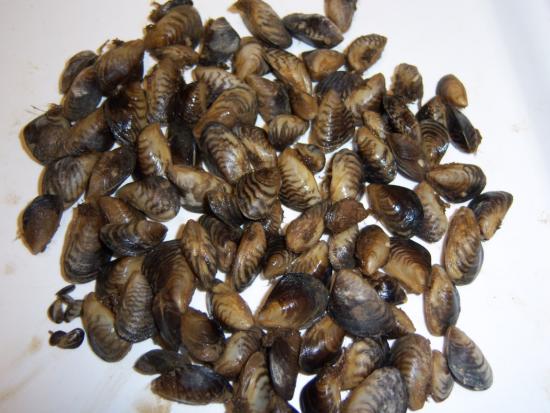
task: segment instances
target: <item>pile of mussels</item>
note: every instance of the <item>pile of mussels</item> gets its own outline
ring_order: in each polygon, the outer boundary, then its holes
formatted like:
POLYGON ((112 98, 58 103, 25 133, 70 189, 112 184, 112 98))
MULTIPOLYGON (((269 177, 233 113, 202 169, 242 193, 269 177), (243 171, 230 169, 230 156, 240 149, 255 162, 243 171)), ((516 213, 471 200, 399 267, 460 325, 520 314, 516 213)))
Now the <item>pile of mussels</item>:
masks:
POLYGON ((63 101, 29 123, 22 131, 28 151, 45 167, 41 192, 22 213, 22 236, 33 254, 43 252, 59 226, 61 215, 84 195, 84 201, 77 206, 67 233, 62 259, 63 277, 72 284, 95 281, 95 290, 82 300, 72 299, 73 284, 62 289, 47 313, 56 324, 81 317, 84 329, 52 332, 49 343, 62 348, 77 348, 86 336, 93 351, 108 363, 123 359, 134 343, 152 338, 159 347, 139 357, 134 368, 141 373, 156 375, 151 391, 167 399, 189 404, 225 403, 228 412, 290 412, 298 372, 315 376, 300 392, 302 412, 403 412, 422 408, 428 396, 438 402, 447 398, 455 382, 471 390, 484 390, 492 385, 492 370, 477 345, 455 325, 461 309, 457 287, 474 281, 483 262, 482 242, 493 237, 514 198, 506 192, 483 192, 487 178, 475 164, 440 163, 450 143, 463 152, 474 153, 482 138, 461 110, 469 104, 464 86, 453 74, 440 79, 435 96, 422 106, 423 82, 415 65, 398 64, 388 90, 383 74, 363 75, 380 57, 388 39, 375 33, 355 38, 342 53, 330 49, 341 43, 353 17, 357 0, 325 0, 326 15, 297 13, 281 18, 262 0, 238 0, 234 5, 253 37, 241 38, 224 17, 204 23, 190 0, 172 0, 154 8, 143 39, 111 42, 96 53, 84 50, 69 59, 60 79, 63 101), (425 320, 431 335, 445 337, 443 352, 431 349, 429 340, 417 334, 407 314, 398 307, 410 294, 423 294, 425 320), (255 315, 240 295, 260 273, 274 284, 255 315), (172 220, 181 208, 204 215, 185 223, 179 240, 164 241, 167 229, 161 222, 172 220), (412 237, 431 243, 444 239, 442 265, 432 264, 430 253, 412 237), (189 306, 195 289, 206 291, 208 315, 189 306), (293 37, 315 48, 298 57, 286 51, 293 37), (398 172, 418 184, 413 190, 390 184, 398 172), (283 205, 302 213, 282 230, 283 205), (445 202, 464 203, 448 221, 445 202), (157 62, 143 78, 145 51, 157 62), (383 225, 358 226, 370 213, 383 225), (186 84, 182 73, 192 67, 193 82, 186 84), (310 129, 309 144, 295 142, 310 129), (265 128, 255 127, 258 113, 266 123, 265 128), (325 177, 318 182, 315 177, 327 164, 325 177), (420 110, 414 115, 408 106, 416 102, 420 110), (362 204, 365 184, 369 210, 362 204), (353 150, 340 148, 353 138, 353 150), (226 273, 225 283, 216 278, 218 271, 226 273), (353 343, 342 349, 346 335, 353 343), (340 392, 351 390, 343 402, 340 392))

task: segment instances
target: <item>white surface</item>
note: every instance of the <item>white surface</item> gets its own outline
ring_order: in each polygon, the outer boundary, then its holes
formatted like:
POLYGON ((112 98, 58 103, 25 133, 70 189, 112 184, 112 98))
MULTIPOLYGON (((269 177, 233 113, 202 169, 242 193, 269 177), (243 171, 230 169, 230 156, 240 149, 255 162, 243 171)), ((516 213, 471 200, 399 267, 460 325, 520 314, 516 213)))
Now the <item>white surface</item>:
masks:
MULTIPOLYGON (((386 35, 389 40, 382 58, 368 73, 383 72, 389 81, 394 66, 404 61, 418 66, 424 78, 425 100, 432 96, 437 80, 444 74, 455 73, 467 86, 470 106, 465 112, 485 137, 477 155, 469 157, 451 149, 445 159, 476 163, 484 169, 488 178, 487 190, 508 190, 516 198, 501 230, 485 245, 485 263, 479 278, 470 286, 460 288, 462 311, 458 324, 482 347, 494 370, 494 385, 490 390, 476 394, 456 386, 449 400, 439 405, 428 401, 424 411, 454 413, 469 411, 508 412, 550 412, 550 320, 547 303, 549 286, 548 241, 550 237, 549 148, 548 130, 550 57, 547 42, 550 37, 550 5, 543 0, 524 2, 498 0, 447 2, 436 0, 361 1, 351 30, 339 50, 359 35, 375 32, 386 35)), ((47 108, 48 103, 58 101, 58 77, 67 58, 81 49, 95 49, 108 38, 132 39, 140 36, 150 7, 147 0, 48 0, 1 1, 0 21, 1 83, 0 123, 2 144, 0 151, 0 333, 0 411, 163 412, 222 412, 220 404, 197 409, 158 400, 147 390, 150 378, 133 373, 132 364, 151 344, 138 344, 121 363, 106 364, 93 355, 86 343, 77 350, 65 351, 47 346, 48 330, 59 328, 47 320, 46 309, 63 283, 59 271, 59 258, 66 226, 72 215, 69 210, 63 217, 62 225, 46 253, 33 257, 17 238, 17 216, 36 193, 41 167, 27 157, 17 136, 24 125, 47 108)), ((203 18, 225 15, 241 34, 247 33, 238 16, 225 11, 232 1, 195 0, 203 18)), ((322 12, 322 0, 279 0, 271 2, 281 16, 291 12, 322 12)), ((426 335, 419 297, 411 297, 405 307, 420 333, 426 335)), ((259 279, 244 296, 256 305, 266 283, 259 279)), ((184 211, 170 225, 169 239, 188 216, 184 211)), ((75 296, 84 295, 92 286, 78 286, 75 296)), ((69 329, 80 325, 78 320, 58 327, 69 329)), ((431 338, 433 348, 441 348, 441 339, 431 338)), ((306 49, 295 40, 292 52, 306 49)), ((438 246, 432 249, 434 262, 438 262, 438 246)), ((196 296, 195 305, 203 306, 203 296, 196 296)), ((293 404, 298 407, 299 388, 293 404)), ((302 376, 299 385, 308 380, 302 376)))

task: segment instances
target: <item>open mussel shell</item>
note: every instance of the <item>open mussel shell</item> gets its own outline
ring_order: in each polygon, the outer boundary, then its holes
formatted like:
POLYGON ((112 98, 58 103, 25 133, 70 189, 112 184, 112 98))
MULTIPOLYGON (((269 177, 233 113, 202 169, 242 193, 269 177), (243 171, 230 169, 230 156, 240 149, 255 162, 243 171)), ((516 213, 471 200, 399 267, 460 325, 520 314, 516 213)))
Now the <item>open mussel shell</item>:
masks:
POLYGON ((424 314, 427 327, 431 334, 437 336, 443 336, 449 326, 455 325, 458 319, 460 312, 460 297, 457 289, 443 268, 438 265, 433 265, 431 273, 423 296, 424 314))
POLYGON ((471 283, 478 275, 483 262, 483 248, 481 244, 481 233, 474 212, 470 209, 466 207, 461 207, 455 213, 451 219, 443 247, 443 261, 447 273, 456 285, 463 285, 471 283))
POLYGON ((249 161, 253 169, 256 170, 277 167, 277 156, 275 148, 271 144, 268 139, 267 134, 264 129, 253 126, 245 126, 239 125, 233 129, 234 134, 240 139, 246 150, 249 161))
POLYGON ((357 0, 325 0, 324 5, 325 13, 328 18, 336 24, 336 25, 343 33, 349 30, 357 7, 357 0))
POLYGON ((342 390, 349 390, 356 387, 373 372, 384 365, 386 360, 388 351, 387 344, 383 339, 376 339, 368 338, 357 339, 349 346, 345 349, 344 358, 341 376, 342 384, 342 390))
POLYGON ((389 133, 386 140, 395 158, 398 171, 406 177, 414 181, 419 182, 423 180, 430 167, 430 162, 425 154, 422 142, 414 138, 410 135, 398 133, 389 133))
POLYGON ((214 362, 220 357, 223 352, 225 344, 225 339, 222 328, 215 320, 211 319, 204 313, 189 307, 181 316, 181 322, 180 326, 181 332, 181 342, 189 352, 194 359, 204 362, 214 362))
POLYGON ((482 139, 480 132, 476 129, 473 126, 467 117, 458 109, 450 105, 447 105, 447 126, 451 142, 460 150, 467 153, 475 153, 482 139))
POLYGON ((144 44, 146 50, 152 51, 176 44, 183 44, 194 48, 198 44, 203 32, 203 27, 201 18, 199 12, 190 4, 184 4, 173 7, 157 21, 152 25, 148 26, 145 31, 144 44))
POLYGON ((326 213, 325 220, 326 228, 334 234, 337 234, 344 231, 366 219, 368 215, 368 211, 364 208, 363 204, 355 199, 349 198, 348 199, 344 199, 332 204, 326 213))
POLYGON ((345 62, 345 56, 338 51, 325 49, 314 49, 316 50, 307 51, 301 55, 313 81, 319 81, 338 70, 345 62))
POLYGON ((307 274, 294 273, 287 274, 280 278, 267 296, 257 315, 257 321, 260 326, 264 328, 284 328, 301 329, 307 327, 325 311, 328 301, 328 292, 324 285, 317 279, 307 274))
POLYGON ((356 132, 354 144, 362 161, 362 168, 365 180, 370 183, 387 184, 394 180, 397 174, 397 164, 393 153, 386 142, 379 137, 371 128, 365 127, 361 127, 356 132))
POLYGON ((352 335, 361 337, 374 336, 386 333, 393 327, 394 319, 389 305, 380 299, 376 291, 362 276, 357 270, 351 270, 345 269, 337 272, 332 288, 329 305, 329 312, 333 319, 348 333, 352 335))
POLYGON ((421 132, 419 122, 411 111, 402 97, 390 95, 385 95, 383 98, 383 108, 393 132, 405 135, 415 143, 420 144, 421 142, 421 132))
POLYGON ((140 134, 137 141, 137 158, 140 172, 145 176, 166 176, 166 170, 172 163, 172 156, 169 144, 161 129, 160 124, 154 123, 145 128, 140 134))
POLYGON ((258 101, 258 110, 263 119, 266 123, 270 123, 277 116, 291 113, 290 102, 286 86, 282 82, 269 80, 257 75, 250 75, 245 78, 247 83, 256 93, 258 101))
POLYGON ((288 224, 285 233, 286 246, 291 251, 298 254, 304 252, 313 246, 319 240, 323 233, 325 228, 325 214, 327 210, 327 202, 321 202, 316 205, 308 209, 295 219, 288 224))
POLYGON ((281 151, 292 144, 301 136, 306 132, 309 127, 309 123, 296 116, 288 114, 284 114, 274 117, 270 122, 268 128, 268 135, 269 141, 275 149, 281 151))
POLYGON ((217 281, 212 287, 207 296, 207 306, 211 315, 225 327, 234 330, 246 330, 251 329, 254 325, 255 321, 251 311, 248 305, 240 295, 227 284, 217 281))
POLYGON ((228 338, 225 345, 224 351, 218 359, 213 364, 215 371, 223 376, 230 378, 236 378, 239 374, 250 356, 260 350, 262 333, 260 329, 256 328, 243 331, 237 331, 228 338))
POLYGON ((405 63, 400 63, 395 69, 393 74, 391 90, 393 94, 404 98, 407 103, 411 103, 417 101, 421 103, 423 95, 423 82, 421 74, 416 66, 405 63))
POLYGON ((53 332, 53 334, 50 330, 50 334, 49 344, 63 349, 74 349, 79 347, 82 343, 85 337, 85 332, 80 328, 76 328, 68 332, 61 331, 61 330, 53 332))
POLYGON ((446 103, 455 107, 460 108, 464 108, 468 105, 468 101, 466 89, 462 83, 454 74, 449 74, 442 77, 438 82, 436 89, 436 94, 446 103))
POLYGON ((232 228, 213 216, 208 215, 204 215, 200 217, 198 222, 207 230, 210 240, 216 251, 217 265, 218 263, 219 270, 226 273, 230 271, 237 249, 238 244, 240 237, 240 231, 232 228))
POLYGON ((325 315, 305 331, 300 350, 299 363, 301 371, 307 374, 313 374, 319 371, 326 365, 332 364, 340 355, 345 332, 329 315, 325 315))
POLYGON ((355 268, 356 264, 355 255, 354 257, 356 241, 359 234, 359 230, 357 225, 352 225, 351 227, 337 234, 332 234, 329 238, 328 242, 329 250, 329 260, 332 266, 336 270, 340 270, 346 268, 355 268))
POLYGON ((316 278, 321 281, 324 285, 328 285, 332 272, 332 268, 329 259, 329 249, 326 241, 319 241, 309 249, 301 254, 293 260, 288 268, 290 273, 304 273, 316 278))
POLYGON ((341 381, 340 377, 342 366, 341 360, 333 366, 329 366, 308 382, 302 389, 300 396, 300 405, 302 413, 336 413, 340 411, 341 401, 341 381))
POLYGON ((432 374, 432 358, 430 344, 429 340, 417 334, 410 334, 396 340, 392 346, 390 353, 389 364, 398 369, 402 376, 406 386, 408 395, 408 405, 411 410, 417 410, 422 408, 429 394, 432 374))
POLYGON ((426 119, 420 122, 420 127, 422 138, 422 146, 424 154, 429 164, 430 168, 437 167, 435 166, 439 165, 448 148, 450 140, 449 134, 447 129, 443 124, 431 119, 426 119))
POLYGON ((411 240, 395 237, 390 238, 390 254, 387 263, 383 266, 383 270, 389 275, 396 279, 410 292, 414 294, 422 294, 428 281, 431 269, 431 256, 428 250, 421 245, 411 240))
POLYGON ((384 367, 374 371, 363 381, 356 387, 352 391, 344 402, 342 409, 342 413, 376 413, 380 412, 393 413, 405 413, 407 410, 407 388, 405 382, 400 373, 397 369, 390 367, 384 367))
POLYGON ((233 58, 233 64, 234 74, 239 78, 243 80, 247 78, 250 75, 262 76, 269 72, 269 67, 264 57, 264 47, 255 37, 245 37, 241 39, 240 46, 233 58))
POLYGON ((422 181, 414 190, 418 197, 423 207, 423 219, 416 233, 423 240, 431 243, 436 242, 443 238, 448 229, 448 220, 445 211, 449 205, 443 202, 430 185, 426 181, 422 181))
POLYGON ((472 390, 485 390, 491 387, 493 380, 493 375, 492 370, 488 362, 479 348, 466 334, 456 327, 453 326, 448 329, 445 336, 444 347, 444 352, 450 372, 457 383, 466 388, 472 390))
POLYGON ((362 73, 378 61, 381 56, 387 42, 387 38, 381 35, 375 34, 369 34, 357 38, 350 44, 346 50, 347 62, 350 68, 358 73, 362 73))
POLYGON ((276 201, 281 187, 281 175, 277 168, 267 168, 254 171, 244 176, 238 181, 235 192, 237 205, 243 215, 250 219, 257 220, 268 217, 272 207, 276 201))
POLYGON ((238 50, 240 43, 240 36, 223 16, 214 20, 211 19, 206 22, 202 42, 202 47, 200 55, 200 64, 217 66, 225 63, 238 50))
POLYGON ((100 89, 96 72, 94 67, 90 66, 81 71, 74 79, 69 89, 64 96, 62 101, 63 109, 63 114, 69 121, 76 121, 85 117, 92 113, 96 108, 102 97, 102 93, 100 89))
POLYGON ((134 364, 134 369, 141 374, 148 375, 165 374, 187 365, 191 363, 191 360, 186 352, 179 353, 179 352, 161 349, 153 349, 145 353, 138 358, 134 364))
POLYGON ((439 165, 426 174, 426 180, 434 189, 438 193, 445 199, 450 202, 459 203, 467 201, 479 195, 483 190, 486 184, 486 177, 482 170, 476 165, 456 163, 451 163, 439 165))
POLYGON ((347 149, 340 149, 332 158, 329 168, 329 174, 330 184, 329 188, 330 196, 330 200, 335 203, 345 199, 358 199, 362 194, 362 169, 360 157, 354 151, 347 149))
POLYGON ((302 60, 290 53, 279 49, 269 49, 265 51, 265 58, 277 78, 289 87, 289 89, 294 89, 308 94, 312 94, 312 88, 311 79, 306 67, 302 60))
POLYGON ((162 242, 167 232, 167 228, 163 225, 159 223, 145 220, 141 220, 123 224, 108 224, 102 227, 100 233, 100 237, 103 243, 107 246, 116 254, 124 256, 133 256, 140 255, 162 242))
POLYGON ((24 241, 34 255, 44 251, 56 232, 60 222, 63 211, 63 207, 60 197, 56 195, 39 195, 24 209, 22 216, 22 233, 24 241))
POLYGON ((254 37, 271 46, 283 49, 290 47, 292 43, 292 39, 280 18, 270 5, 261 0, 238 0, 233 6, 240 14, 245 25, 254 37))
POLYGON ((290 34, 297 39, 316 48, 322 48, 329 49, 336 46, 343 41, 343 36, 338 26, 325 16, 318 14, 293 13, 284 17, 282 21, 284 25, 290 34))
POLYGON ((215 248, 210 239, 208 232, 196 221, 192 220, 188 220, 183 230, 181 242, 182 250, 185 257, 191 268, 198 279, 202 288, 206 290, 212 286, 217 270, 217 261, 215 248))
POLYGON ((131 343, 121 338, 117 333, 115 327, 115 318, 113 313, 97 299, 95 293, 90 293, 85 297, 82 309, 82 321, 90 346, 96 355, 106 362, 115 362, 120 360, 125 357, 132 347, 131 343))
POLYGON ((435 96, 426 102, 420 109, 416 115, 419 122, 426 120, 431 120, 439 123, 446 128, 447 126, 447 106, 439 96, 435 96))
POLYGON ((299 331, 295 330, 276 332, 276 336, 270 346, 268 353, 269 371, 273 389, 283 400, 291 400, 294 394, 299 368, 299 357, 302 341, 299 331))
POLYGON ((283 204, 293 209, 302 211, 314 205, 318 204, 321 200, 321 195, 315 178, 313 174, 302 161, 294 149, 290 148, 286 148, 278 158, 278 163, 281 179, 280 197, 283 204))
POLYGON ((230 399, 232 395, 232 388, 227 379, 213 371, 211 368, 205 366, 188 364, 177 369, 163 374, 152 382, 151 387, 152 392, 165 399, 192 405, 204 405, 212 403, 222 403, 230 399))
POLYGON ((490 192, 486 192, 476 197, 469 203, 468 207, 473 210, 479 224, 481 236, 483 240, 488 240, 492 238, 495 233, 500 227, 505 216, 513 202, 513 197, 510 193, 503 191, 494 191, 490 192))
POLYGON ((417 231, 423 219, 423 212, 422 205, 417 195, 411 190, 404 187, 393 185, 371 184, 367 188, 367 193, 370 207, 375 215, 384 225, 389 231, 398 236, 408 238, 412 237, 417 231))
POLYGON ((118 86, 127 84, 129 81, 141 79, 143 68, 144 42, 141 39, 124 42, 115 39, 111 49, 99 56, 94 65, 95 70, 100 89, 105 95, 109 95, 118 90, 118 86))
POLYGON ((438 350, 432 350, 432 364, 433 368, 432 372, 431 391, 431 398, 438 403, 447 399, 452 391, 454 385, 454 381, 449 369, 446 357, 438 350))
POLYGON ((386 233, 379 227, 375 225, 366 225, 359 233, 355 246, 355 257, 357 258, 359 267, 362 273, 368 276, 371 276, 375 274, 377 270, 386 264, 390 255, 390 239, 386 233))
POLYGON ((103 153, 95 165, 89 179, 86 199, 92 199, 113 193, 132 173, 135 169, 136 161, 135 151, 131 148, 127 146, 122 146, 111 151, 103 153))
POLYGON ((263 227, 260 223, 254 222, 246 227, 242 235, 233 264, 230 275, 232 284, 236 291, 241 292, 251 285, 257 276, 261 268, 261 263, 267 248, 267 241, 263 227))
POLYGON ((98 57, 96 53, 92 51, 88 50, 84 50, 77 53, 69 58, 66 63, 63 71, 60 77, 59 88, 61 93, 64 94, 68 91, 73 81, 78 75, 82 71, 86 68, 94 64, 98 57))

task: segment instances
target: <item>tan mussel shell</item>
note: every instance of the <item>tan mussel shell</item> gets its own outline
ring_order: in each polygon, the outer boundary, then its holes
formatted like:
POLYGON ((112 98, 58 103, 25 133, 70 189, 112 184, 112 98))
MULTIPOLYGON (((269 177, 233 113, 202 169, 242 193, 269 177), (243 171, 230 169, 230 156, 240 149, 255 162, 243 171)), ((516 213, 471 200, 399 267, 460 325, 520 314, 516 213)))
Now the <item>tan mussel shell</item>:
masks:
POLYGON ((290 53, 279 49, 268 49, 265 53, 265 57, 275 76, 289 87, 289 89, 295 89, 308 94, 312 94, 312 88, 311 79, 307 70, 302 60, 290 53))
POLYGON ((449 134, 446 127, 437 121, 430 119, 425 119, 420 122, 420 128, 422 136, 422 147, 426 158, 431 169, 439 165, 448 148, 450 139, 449 134))
POLYGON ((225 17, 220 17, 216 19, 209 19, 205 24, 200 55, 200 63, 204 65, 216 65, 225 66, 225 62, 230 59, 233 54, 237 51, 240 45, 240 37, 225 17))
POLYGON ((63 114, 69 121, 76 121, 84 118, 95 111, 102 97, 102 93, 100 89, 95 69, 92 65, 81 71, 74 79, 69 89, 64 96, 62 101, 63 109, 63 114))
POLYGON ((483 240, 488 240, 492 238, 495 233, 500 227, 505 216, 513 202, 513 197, 510 193, 503 191, 494 191, 490 192, 486 192, 475 198, 469 203, 468 207, 473 210, 479 224, 481 236, 483 240))
POLYGON ((357 38, 349 45, 346 51, 347 63, 352 70, 362 73, 378 61, 384 49, 387 42, 387 38, 381 35, 375 34, 369 34, 357 38))
POLYGON ((247 155, 251 165, 254 170, 277 167, 277 155, 275 149, 268 140, 266 131, 264 129, 254 126, 247 126, 239 125, 232 130, 241 141, 247 151, 247 155))
POLYGON ((117 90, 119 85, 125 84, 130 80, 136 80, 141 78, 144 50, 144 41, 140 39, 126 42, 118 40, 113 41, 110 49, 97 58, 94 66, 100 88, 105 95, 110 95, 117 90))
POLYGON ((300 405, 302 413, 317 413, 321 412, 334 413, 340 412, 341 400, 341 381, 340 377, 342 366, 341 358, 336 364, 329 366, 308 382, 302 389, 300 396, 300 405))
POLYGON ((336 25, 343 33, 349 30, 357 7, 357 0, 325 0, 324 4, 325 12, 326 16, 336 24, 336 25))
POLYGON ((289 223, 286 229, 285 235, 286 245, 289 250, 297 254, 304 252, 310 248, 319 240, 325 229, 325 219, 324 219, 327 208, 327 202, 320 202, 320 203, 306 210, 298 217, 289 223))
POLYGON ((320 280, 323 284, 328 285, 329 278, 332 273, 332 269, 329 260, 329 249, 326 241, 319 241, 309 249, 301 254, 292 261, 289 267, 289 273, 304 273, 320 280))
POLYGON ((255 320, 249 307, 241 296, 227 284, 217 280, 207 295, 207 305, 209 313, 223 326, 233 330, 246 330, 250 329, 254 326, 255 320))
POLYGON ((430 185, 425 181, 422 182, 416 186, 414 190, 418 197, 423 207, 423 219, 417 231, 417 235, 423 240, 431 243, 436 242, 443 238, 448 229, 448 220, 445 212, 449 205, 443 202, 430 185))
POLYGON ((379 268, 383 267, 387 262, 390 256, 390 239, 386 233, 379 227, 375 225, 368 225, 361 229, 355 245, 355 255, 358 261, 359 268, 364 275, 373 276, 379 268))
POLYGON ((310 170, 314 174, 321 172, 325 167, 326 159, 324 152, 317 147, 316 145, 300 143, 296 143, 293 147, 300 158, 304 163, 310 170))
POLYGON ((383 270, 389 275, 398 280, 408 292, 415 294, 422 294, 427 284, 431 269, 431 256, 428 250, 421 245, 413 241, 396 237, 390 238, 390 254, 387 263, 383 266, 383 270))
POLYGON ((136 158, 135 151, 130 147, 126 146, 122 146, 111 151, 104 152, 96 163, 90 176, 87 189, 86 199, 91 200, 95 198, 113 193, 134 171, 136 163, 136 158))
POLYGON ((420 107, 423 96, 423 79, 417 67, 406 63, 400 63, 395 69, 393 74, 391 90, 392 94, 404 98, 407 103, 418 101, 420 107))
POLYGON ((379 137, 377 133, 368 127, 362 127, 357 130, 355 137, 354 145, 362 161, 362 168, 365 180, 370 183, 387 184, 393 181, 397 174, 397 166, 394 155, 386 142, 379 137))
POLYGON ((225 344, 225 340, 222 328, 215 320, 211 319, 204 313, 190 307, 181 315, 180 322, 181 341, 192 357, 200 361, 207 362, 214 362, 220 357, 223 352, 225 344))
POLYGON ((325 49, 318 49, 306 52, 301 55, 303 60, 313 81, 319 81, 328 75, 338 70, 345 62, 345 56, 338 51, 325 49))
POLYGON ((330 163, 329 175, 330 181, 330 200, 335 203, 345 199, 358 199, 362 194, 362 177, 363 177, 361 161, 359 157, 355 152, 348 149, 340 149, 333 157, 330 163))
POLYGON ((144 255, 133 257, 122 257, 110 262, 103 267, 96 280, 95 287, 95 292, 97 299, 107 306, 113 311, 117 311, 122 300, 126 285, 131 276, 135 273, 141 273, 144 255))
POLYGON ((40 195, 35 198, 26 207, 22 214, 21 225, 23 239, 33 254, 37 254, 44 251, 56 232, 60 222, 63 211, 61 199, 56 195, 40 195))
POLYGON ((181 44, 176 44, 164 47, 161 49, 157 49, 149 53, 159 61, 165 59, 169 59, 173 61, 178 67, 182 68, 189 67, 193 66, 197 64, 199 59, 199 55, 192 47, 181 44))
POLYGON ((362 115, 366 110, 380 112, 382 105, 382 99, 386 91, 386 84, 384 75, 382 73, 378 73, 366 80, 364 84, 352 91, 350 95, 344 100, 347 107, 352 113, 357 123, 362 123, 362 115))
POLYGON ((267 247, 267 242, 264 230, 260 223, 254 222, 245 228, 241 238, 230 275, 233 287, 236 291, 241 292, 251 285, 261 269, 261 262, 264 257, 267 247))
POLYGON ((421 141, 421 132, 419 122, 407 105, 404 99, 400 96, 388 95, 386 94, 383 98, 383 108, 388 120, 389 124, 393 129, 393 132, 407 136, 413 143, 420 145, 421 141))
POLYGON ((214 363, 214 370, 225 377, 232 378, 238 377, 249 357, 257 351, 260 350, 262 333, 260 329, 256 328, 243 331, 237 331, 227 339, 224 351, 220 357, 214 363))
POLYGON ((189 4, 185 4, 172 8, 153 25, 148 26, 145 31, 144 43, 147 50, 152 51, 176 44, 183 44, 194 48, 198 44, 203 32, 203 27, 200 15, 196 8, 189 4))
POLYGON ((240 231, 230 227, 217 218, 209 215, 204 215, 199 218, 198 222, 205 228, 208 233, 210 240, 216 251, 216 254, 219 270, 226 273, 230 271, 237 249, 238 243, 240 239, 240 231))
POLYGON ((295 257, 295 255, 286 248, 285 238, 279 235, 269 239, 264 262, 263 265, 263 277, 267 279, 273 279, 285 273, 286 273, 295 257))
POLYGON ((291 145, 301 136, 306 132, 309 127, 309 123, 294 115, 283 114, 275 117, 270 121, 268 128, 268 137, 270 142, 274 148, 280 151, 291 145))
POLYGON ((277 168, 268 168, 255 171, 241 177, 237 184, 235 194, 237 204, 242 214, 246 217, 253 220, 257 220, 265 218, 269 216, 272 207, 276 202, 281 186, 281 177, 277 168))
POLYGON ((177 95, 183 84, 181 69, 172 59, 162 59, 155 65, 144 79, 144 87, 147 99, 148 111, 148 119, 149 123, 153 123, 157 122, 165 126, 174 116, 177 95))
POLYGON ((454 381, 449 369, 446 358, 439 350, 432 350, 432 362, 433 368, 432 372, 431 393, 431 398, 438 403, 447 399, 452 391, 454 385, 454 381))
POLYGON ((135 256, 140 255, 162 242, 167 232, 167 228, 162 224, 156 222, 144 220, 130 222, 126 224, 109 224, 105 225, 101 228, 100 235, 102 242, 116 254, 123 256, 135 256))
POLYGON ((240 47, 234 55, 233 66, 235 75, 244 81, 249 75, 255 75, 262 76, 269 72, 269 67, 264 57, 264 47, 255 37, 243 37, 241 40, 240 47))
POLYGON ((209 88, 206 83, 202 81, 198 81, 189 84, 183 87, 178 97, 177 104, 178 117, 184 122, 186 127, 191 128, 196 125, 201 118, 206 112, 208 108, 210 93, 209 88))
POLYGON ((209 93, 210 104, 211 100, 216 98, 223 92, 238 87, 246 87, 246 85, 243 81, 233 74, 219 67, 209 66, 198 66, 194 68, 192 75, 194 80, 199 83, 203 83, 207 85, 209 93))
POLYGON ((435 96, 425 103, 420 109, 416 115, 419 122, 429 119, 439 123, 446 128, 447 126, 447 109, 446 105, 439 96, 435 96))
POLYGON ((486 178, 481 168, 475 165, 456 163, 443 164, 435 167, 426 174, 426 180, 434 189, 438 193, 449 202, 458 203, 464 202, 478 196, 483 190, 486 184, 486 178))
POLYGON ((181 241, 182 250, 185 257, 191 268, 198 279, 201 287, 206 290, 212 287, 217 270, 217 266, 216 251, 210 239, 208 232, 196 221, 192 220, 188 220, 184 227, 182 234, 181 241))
POLYGON ((296 90, 292 88, 289 88, 288 91, 290 102, 293 114, 297 115, 303 119, 308 121, 313 120, 317 116, 319 107, 318 104, 317 97, 309 93, 300 90, 296 90))
POLYGON ((349 390, 356 387, 373 372, 384 365, 387 355, 387 343, 384 345, 383 341, 367 337, 367 338, 358 339, 345 349, 343 366, 341 375, 342 385, 342 390, 349 390))
POLYGON ((340 270, 346 268, 355 268, 356 264, 355 255, 354 257, 356 241, 359 234, 359 230, 357 225, 353 225, 346 230, 330 236, 328 241, 329 251, 329 260, 334 270, 340 270))
POLYGON ((454 74, 449 74, 442 77, 438 82, 436 89, 436 95, 440 97, 443 101, 449 104, 458 108, 464 108, 468 105, 468 101, 466 89, 462 83, 454 74))
POLYGON ((320 14, 316 14, 293 13, 284 17, 283 22, 290 34, 295 38, 313 47, 329 49, 334 47, 341 43, 344 38, 339 28, 328 18, 320 14))
POLYGON ((233 399, 236 412, 259 413, 268 412, 273 401, 274 393, 270 380, 269 371, 265 355, 262 351, 257 351, 249 357, 241 372, 233 399))
POLYGON ((334 234, 342 232, 366 219, 368 215, 368 211, 364 207, 362 203, 352 198, 344 199, 332 204, 332 205, 328 210, 325 216, 325 222, 326 228, 334 234))
POLYGON ((145 219, 145 215, 121 199, 107 196, 103 196, 98 199, 98 206, 109 224, 124 224, 133 221, 145 219))
POLYGON ((246 83, 256 92, 258 100, 258 110, 263 119, 266 123, 270 123, 277 116, 286 114, 290 116, 291 110, 289 98, 286 87, 281 81, 272 81, 256 75, 250 75, 246 77, 246 83))
POLYGON ((172 158, 170 148, 167 140, 160 128, 160 124, 156 123, 150 125, 143 129, 138 138, 137 143, 137 158, 140 171, 144 176, 166 176, 167 169, 172 163, 172 158))

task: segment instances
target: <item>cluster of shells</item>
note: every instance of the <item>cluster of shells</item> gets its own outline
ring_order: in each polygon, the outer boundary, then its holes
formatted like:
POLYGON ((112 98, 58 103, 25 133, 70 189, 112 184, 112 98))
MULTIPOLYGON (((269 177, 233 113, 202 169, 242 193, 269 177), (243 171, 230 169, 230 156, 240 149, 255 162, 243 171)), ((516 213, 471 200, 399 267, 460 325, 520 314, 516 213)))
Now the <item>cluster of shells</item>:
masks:
POLYGON ((73 212, 62 256, 62 276, 72 284, 95 281, 95 290, 82 300, 71 298, 74 284, 61 289, 47 313, 56 324, 81 317, 83 328, 51 333, 50 344, 63 348, 77 348, 86 336, 91 349, 102 359, 112 363, 125 357, 134 343, 152 338, 160 348, 146 353, 134 365, 139 373, 155 375, 151 391, 167 399, 188 404, 224 403, 228 412, 290 412, 298 374, 315 375, 300 391, 301 412, 402 412, 421 409, 428 397, 438 402, 447 399, 454 382, 476 391, 492 385, 492 370, 478 346, 456 326, 460 310, 458 286, 474 282, 483 262, 482 242, 493 237, 513 200, 507 192, 483 192, 487 178, 477 165, 441 162, 450 143, 463 152, 475 152, 482 138, 462 111, 468 104, 464 85, 452 74, 440 79, 435 96, 422 105, 423 80, 415 65, 398 64, 388 89, 383 74, 363 75, 380 58, 388 39, 373 33, 353 40, 342 53, 331 49, 343 41, 356 9, 356 0, 325 0, 325 15, 296 13, 282 18, 262 0, 239 0, 233 5, 254 37, 241 37, 223 17, 204 23, 190 0, 171 0, 155 7, 143 39, 111 42, 97 53, 85 50, 70 58, 61 77, 62 102, 29 123, 22 132, 28 150, 45 168, 39 194, 22 213, 22 237, 34 254, 44 251, 59 226, 61 215, 84 196, 73 212), (443 351, 432 350, 429 340, 417 334, 407 314, 398 307, 411 294, 423 294, 425 321, 431 335, 445 337, 443 351), (260 274, 273 283, 255 315, 241 295, 260 274), (168 229, 161 223, 174 219, 181 208, 203 215, 185 222, 179 239, 164 241, 168 229), (431 244, 444 238, 441 266, 433 263, 430 253, 413 236, 431 244), (195 290, 206 291, 208 314, 189 306, 195 290), (293 37, 315 48, 299 57, 287 52, 293 37), (399 173, 418 184, 412 189, 390 184, 399 173), (301 213, 283 228, 283 206, 301 213), (145 51, 157 62, 143 78, 145 51), (448 220, 446 213, 449 203, 466 203, 448 220), (381 225, 358 226, 371 214, 381 225), (186 84, 182 73, 192 69, 193 82, 186 84), (309 143, 295 143, 309 130, 309 143), (255 126, 258 113, 265 122, 265 128, 255 126), (351 344, 343 349, 344 337, 351 337, 351 344), (353 139, 353 149, 341 148, 353 139))

